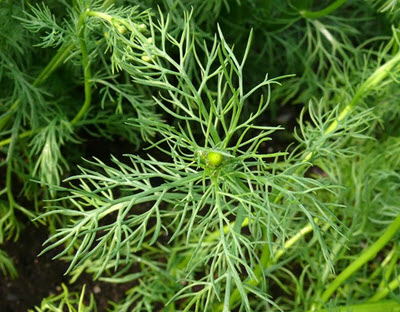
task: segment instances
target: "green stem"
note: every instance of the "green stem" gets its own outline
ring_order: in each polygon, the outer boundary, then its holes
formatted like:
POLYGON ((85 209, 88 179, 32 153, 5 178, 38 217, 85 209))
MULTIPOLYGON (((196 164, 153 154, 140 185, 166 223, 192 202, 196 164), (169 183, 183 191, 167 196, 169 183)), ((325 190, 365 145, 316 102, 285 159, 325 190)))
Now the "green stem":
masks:
MULTIPOLYGON (((355 312, 400 312, 400 306, 399 302, 392 300, 388 301, 384 301, 375 303, 368 303, 346 306, 344 306, 336 308, 335 311, 340 312, 346 312, 350 311, 355 312)), ((317 312, 327 312, 329 311, 325 309, 321 309, 316 311, 317 312)))
MULTIPOLYGON (((82 13, 78 21, 78 27, 80 28, 79 37, 79 42, 82 55, 82 64, 84 72, 84 84, 85 100, 80 110, 76 115, 71 121, 71 124, 74 125, 81 119, 87 111, 90 106, 92 97, 92 92, 90 82, 91 77, 91 73, 87 50, 86 43, 83 37, 84 35, 84 20, 86 16, 86 12, 82 13)), ((36 86, 44 82, 65 59, 69 54, 73 47, 73 43, 70 44, 59 50, 42 72, 39 75, 33 84, 36 86)), ((20 134, 18 137, 20 139, 30 136, 40 130, 29 130, 20 134)), ((0 147, 10 144, 12 139, 11 137, 0 141, 0 147)), ((16 109, 19 101, 18 99, 12 106, 11 109, 16 109)))
MULTIPOLYGON (((274 254, 273 263, 277 262, 281 256, 283 256, 287 249, 291 247, 307 234, 311 232, 313 228, 310 222, 308 224, 295 234, 295 235, 285 242, 284 247, 280 249, 274 254)), ((315 224, 316 222, 317 224, 318 220, 316 217, 314 220, 315 224)))
POLYGON ((33 83, 34 86, 37 86, 41 84, 48 79, 51 74, 58 68, 63 61, 67 58, 74 46, 72 42, 60 48, 50 61, 35 80, 33 83))
POLYGON ((391 292, 395 289, 399 287, 400 277, 400 275, 399 275, 394 279, 384 288, 382 288, 376 292, 374 296, 369 299, 368 302, 375 302, 380 300, 384 298, 391 292))
POLYGON ((14 101, 14 102, 8 110, 6 114, 8 114, 7 115, 3 117, 0 121, 0 131, 5 126, 11 117, 17 110, 19 106, 20 99, 18 99, 14 101))
POLYGON ((376 242, 367 249, 354 261, 337 276, 335 280, 334 279, 323 293, 321 297, 322 303, 326 302, 339 286, 342 284, 363 265, 375 257, 378 252, 390 241, 400 228, 400 213, 386 230, 383 234, 376 242))
MULTIPOLYGON (((30 136, 36 132, 32 130, 29 130, 24 132, 19 135, 18 134, 18 139, 21 139, 30 136)), ((10 144, 13 138, 11 137, 6 139, 0 141, 0 147, 10 144)))
MULTIPOLYGON (((8 150, 6 161, 7 165, 6 172, 5 186, 7 198, 9 203, 8 210, 5 217, 1 218, 0 227, 0 232, 7 232, 7 230, 11 232, 15 229, 16 231, 15 240, 17 240, 19 233, 19 226, 17 222, 16 222, 14 210, 15 206, 15 202, 12 190, 12 163, 14 152, 15 146, 15 142, 13 141, 8 150), (2 225, 8 219, 12 220, 4 229, 2 225)), ((15 140, 20 122, 19 116, 17 116, 17 119, 12 130, 12 139, 15 140)), ((1 237, 0 241, 2 242, 3 240, 1 237)))
MULTIPOLYGON (((35 80, 33 83, 33 86, 38 86, 44 82, 57 68, 65 59, 67 57, 74 46, 72 42, 69 44, 64 46, 57 52, 35 80)), ((12 116, 19 108, 20 99, 17 99, 8 110, 8 115, 0 121, 0 130, 3 128, 12 116)), ((0 142, 3 143, 0 146, 5 145, 10 143, 10 139, 0 142)))
POLYGON ((370 284, 373 281, 380 275, 384 268, 388 266, 389 263, 392 263, 393 259, 396 258, 396 262, 398 257, 399 256, 395 255, 395 251, 397 247, 397 246, 395 243, 392 249, 387 255, 385 258, 380 264, 372 273, 364 283, 370 284))
MULTIPOLYGON (((391 71, 400 61, 400 53, 399 53, 389 61, 375 70, 375 71, 357 90, 352 99, 350 103, 345 106, 336 120, 332 122, 324 132, 325 135, 332 133, 338 127, 340 122, 348 116, 351 111, 360 101, 363 98, 368 94, 370 90, 376 86, 385 78, 389 75, 391 71)), ((311 152, 304 157, 303 162, 309 161, 315 152, 311 152)))
MULTIPOLYGON (((106 21, 112 25, 113 26, 115 26, 113 22, 113 17, 110 15, 102 12, 94 11, 89 11, 85 14, 87 14, 87 16, 98 17, 96 18, 102 19, 106 21)), ((133 30, 131 29, 130 29, 131 31, 133 30)))
POLYGON ((105 8, 115 3, 115 0, 105 0, 102 6, 104 8, 105 8))
POLYGON ((300 11, 300 13, 304 18, 311 19, 315 19, 323 17, 333 12, 347 2, 347 0, 337 0, 325 8, 321 10, 317 11, 310 11, 304 10, 300 11))
MULTIPOLYGON (((204 241, 207 242, 211 242, 221 237, 221 230, 219 229, 217 229, 207 237, 206 237, 204 241)), ((232 221, 229 226, 227 225, 224 226, 223 229, 224 234, 227 234, 230 230, 230 228, 233 228, 235 224, 235 221, 232 221)), ((249 220, 246 216, 243 221, 241 225, 242 228, 248 225, 249 224, 249 220)))
POLYGON ((74 125, 82 118, 89 108, 91 101, 92 97, 91 82, 90 83, 91 77, 91 73, 88 55, 87 48, 84 36, 84 22, 86 17, 86 13, 82 13, 79 18, 77 26, 79 30, 79 43, 82 55, 82 64, 84 72, 84 86, 85 100, 80 110, 75 117, 71 120, 71 125, 74 125))
POLYGON ((395 247, 397 247, 395 243, 394 246, 391 252, 389 253, 393 256, 392 257, 384 272, 383 273, 383 277, 378 287, 378 289, 384 289, 387 284, 387 282, 390 278, 397 265, 398 257, 398 253, 393 253, 394 250, 398 248, 395 247))

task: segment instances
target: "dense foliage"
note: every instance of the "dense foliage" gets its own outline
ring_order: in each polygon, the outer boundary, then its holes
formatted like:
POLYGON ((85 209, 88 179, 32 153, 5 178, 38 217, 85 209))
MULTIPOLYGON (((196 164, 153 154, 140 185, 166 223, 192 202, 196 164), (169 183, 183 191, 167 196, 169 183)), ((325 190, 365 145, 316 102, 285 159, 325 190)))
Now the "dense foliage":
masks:
MULTIPOLYGON (((111 283, 135 283, 121 302, 110 302, 109 311, 400 311, 399 276, 400 182, 400 57, 399 42, 400 3, 395 0, 355 1, 191 0, 127 0, 19 1, 0 0, 0 145, 2 182, 0 196, 0 243, 18 239, 21 226, 31 222, 50 231, 42 253, 59 250, 55 261, 68 261, 72 283, 85 271, 94 278, 111 283), (96 157, 86 142, 96 138, 102 157, 96 157), (115 156, 108 147, 113 140, 120 144, 115 156)), ((47 298, 31 311, 96 311, 95 301, 85 302, 84 294, 70 293, 65 284, 61 294, 47 298)), ((0 270, 12 276, 17 276, 10 256, 0 249, 0 270)))

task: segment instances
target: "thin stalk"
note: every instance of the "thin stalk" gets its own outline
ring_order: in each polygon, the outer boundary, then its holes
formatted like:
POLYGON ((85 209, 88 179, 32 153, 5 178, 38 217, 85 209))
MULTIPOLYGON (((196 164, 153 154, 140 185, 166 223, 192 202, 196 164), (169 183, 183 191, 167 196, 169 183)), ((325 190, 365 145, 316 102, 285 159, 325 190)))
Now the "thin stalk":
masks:
POLYGON ((397 246, 395 243, 392 249, 385 258, 380 264, 379 267, 374 270, 365 283, 371 283, 371 281, 374 281, 383 270, 389 263, 392 263, 393 259, 396 258, 396 262, 398 257, 395 253, 397 246))
MULTIPOLYGON (((311 232, 313 228, 312 227, 311 223, 309 223, 305 226, 292 237, 288 240, 285 242, 284 247, 280 249, 274 254, 273 263, 276 263, 279 259, 279 258, 285 254, 286 250, 293 246, 296 243, 303 237, 307 234, 311 232)), ((315 224, 316 222, 317 224, 318 220, 316 217, 314 220, 315 224)))
MULTIPOLYGON (((16 231, 15 240, 17 240, 19 236, 19 224, 15 220, 15 216, 14 209, 16 205, 14 197, 12 190, 12 163, 15 147, 15 137, 17 133, 20 122, 19 116, 18 115, 15 123, 13 128, 12 137, 13 141, 8 150, 6 161, 7 165, 6 174, 6 179, 5 184, 7 197, 9 205, 8 210, 6 217, 1 219, 0 225, 2 226, 1 222, 2 223, 9 218, 11 218, 11 223, 15 221, 15 227, 16 231)), ((4 230, 12 230, 12 226, 8 225, 4 230)), ((1 243, 3 240, 1 237, 1 243)), ((3 228, 2 230, 0 232, 3 232, 3 228)))
MULTIPOLYGON (((23 138, 28 137, 34 134, 37 131, 29 130, 27 131, 26 131, 17 136, 19 140, 23 138)), ((12 137, 5 139, 1 141, 0 142, 0 147, 10 144, 13 139, 12 137)))
POLYGON ((400 228, 400 213, 392 223, 378 240, 367 249, 354 261, 339 274, 328 286, 321 296, 321 302, 325 303, 340 285, 341 285, 362 266, 369 261, 374 258, 379 251, 390 241, 400 228))
POLYGON ((376 86, 385 78, 390 75, 393 68, 399 63, 400 59, 400 52, 397 55, 383 65, 376 69, 374 73, 360 86, 353 97, 351 102, 346 106, 339 116, 336 121, 331 124, 326 131, 327 134, 335 130, 339 123, 341 121, 345 118, 354 107, 358 104, 360 100, 366 96, 372 88, 376 86))
POLYGON ((75 117, 71 120, 71 125, 75 125, 79 120, 81 120, 84 115, 88 110, 90 106, 92 97, 91 82, 90 83, 91 76, 91 72, 88 55, 87 48, 84 36, 84 29, 85 31, 84 23, 86 16, 86 12, 80 15, 77 26, 79 30, 79 43, 81 51, 82 57, 82 64, 84 72, 84 86, 85 100, 80 110, 75 117))
POLYGON ((105 0, 102 6, 104 8, 109 6, 115 3, 115 0, 105 0))
POLYGON ((315 19, 323 17, 330 14, 347 2, 347 0, 337 0, 325 8, 321 10, 317 11, 313 11, 301 10, 300 13, 304 18, 311 19, 315 19))
MULTIPOLYGON (((217 229, 219 230, 216 230, 207 237, 205 238, 205 242, 211 242, 217 239, 221 236, 221 229, 217 229)), ((230 228, 233 228, 235 224, 234 220, 233 222, 231 222, 229 226, 227 225, 224 226, 223 229, 224 234, 227 234, 230 230, 230 228)), ((249 223, 249 219, 246 217, 243 221, 241 227, 244 227, 248 225, 249 223)))
MULTIPOLYGON (((378 287, 378 289, 384 289, 387 284, 387 282, 390 278, 392 274, 396 267, 398 259, 398 253, 394 253, 391 259, 389 264, 386 269, 383 273, 383 277, 378 287)), ((393 247, 392 251, 396 249, 396 244, 394 244, 394 249, 393 247)))
MULTIPOLYGON (((328 127, 324 132, 325 135, 332 133, 338 126, 342 120, 346 118, 354 107, 360 102, 360 100, 366 96, 372 88, 379 84, 382 80, 388 76, 393 68, 399 63, 400 59, 400 53, 399 53, 389 61, 377 69, 358 89, 354 95, 350 103, 346 105, 339 115, 337 119, 331 123, 328 127)), ((308 162, 314 154, 314 152, 311 152, 304 157, 303 162, 308 162)))
MULTIPOLYGON (((72 42, 69 44, 64 46, 57 52, 35 80, 33 84, 34 87, 41 85, 57 68, 65 59, 67 57, 74 46, 72 42)), ((0 121, 0 130, 2 129, 12 116, 19 108, 20 99, 17 99, 8 110, 9 114, 0 121)), ((7 139, 4 144, 2 140, 0 146, 4 145, 9 144, 9 139, 7 139)))
MULTIPOLYGON (((88 65, 88 57, 86 45, 82 38, 80 38, 80 48, 83 48, 82 53, 82 64, 84 68, 84 77, 85 99, 84 103, 77 115, 72 119, 71 124, 74 125, 82 118, 84 114, 88 109, 90 105, 91 101, 91 90, 90 83, 91 73, 90 69, 88 65)), ((69 54, 73 47, 73 43, 71 43, 64 48, 60 49, 33 83, 35 86, 39 85, 44 82, 65 59, 69 54)), ((28 130, 18 135, 18 139, 29 137, 40 130, 28 130)), ((11 137, 0 141, 0 147, 10 144, 12 140, 11 137)), ((19 98, 12 106, 11 108, 16 109, 19 102, 19 98)))
MULTIPOLYGON (((389 300, 391 301, 383 301, 375 303, 366 303, 354 305, 346 306, 335 308, 335 311, 340 312, 346 312, 350 311, 355 312, 400 312, 400 303, 394 300, 389 300)), ((321 309, 316 311, 317 312, 327 312, 329 311, 325 309, 321 309)))
POLYGON ((7 113, 9 114, 7 115, 0 120, 0 131, 4 127, 11 117, 17 110, 19 106, 20 99, 18 99, 14 101, 14 102, 8 110, 7 113))
POLYGON ((397 288, 399 287, 400 279, 400 275, 399 275, 394 279, 384 288, 382 288, 376 292, 374 296, 373 296, 367 301, 370 302, 376 302, 384 298, 391 292, 397 288))
POLYGON ((60 48, 50 61, 35 80, 33 83, 33 86, 38 86, 40 85, 49 78, 49 77, 60 65, 68 56, 74 46, 73 42, 70 43, 60 48))

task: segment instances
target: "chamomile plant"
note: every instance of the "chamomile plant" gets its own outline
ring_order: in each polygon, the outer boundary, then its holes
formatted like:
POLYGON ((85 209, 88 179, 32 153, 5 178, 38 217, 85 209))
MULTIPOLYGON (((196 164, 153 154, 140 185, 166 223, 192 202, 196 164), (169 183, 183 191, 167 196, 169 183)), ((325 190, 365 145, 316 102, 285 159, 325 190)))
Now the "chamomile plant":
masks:
MULTIPOLYGON (((109 311, 306 311, 398 309, 398 243, 392 243, 400 227, 398 203, 399 171, 398 150, 399 123, 398 88, 400 61, 396 4, 392 1, 334 0, 327 4, 306 0, 276 2, 272 1, 105 1, 77 0, 69 4, 64 1, 52 1, 16 9, 13 19, 1 27, 11 29, 20 22, 20 33, 30 34, 46 57, 38 59, 35 48, 29 48, 33 57, 24 59, 18 46, 7 36, 0 36, 1 79, 9 86, 1 91, 0 147, 4 153, 5 182, 0 209, 0 242, 16 235, 19 223, 16 217, 20 212, 49 226, 51 234, 41 253, 58 252, 56 259, 69 262, 66 274, 76 283, 85 271, 95 279, 114 284, 132 283, 122 301, 110 303, 109 311), (126 156, 91 157, 91 151, 86 151, 77 171, 71 176, 72 161, 66 152, 88 137, 120 138, 126 156), (281 108, 298 113, 295 130, 283 128, 275 118, 281 108), (36 209, 25 209, 16 198, 15 187, 19 182, 26 197, 34 200, 36 209)), ((65 308, 84 310, 88 307, 77 294, 71 295, 65 285, 63 295, 47 298, 37 311, 65 308)), ((4 272, 14 273, 9 255, 3 253, 0 263, 4 272)), ((10 8, 3 1, 0 8, 10 8)))
POLYGON ((148 22, 149 35, 143 34, 140 27, 122 12, 86 10, 86 17, 106 27, 124 27, 124 32, 110 32, 107 38, 114 72, 123 71, 129 74, 134 83, 154 88, 154 102, 176 121, 171 125, 155 119, 131 120, 127 124, 136 129, 154 129, 157 138, 149 145, 147 156, 127 155, 125 161, 112 157, 113 166, 96 159, 87 161, 91 168, 81 168, 81 173, 66 180, 70 187, 54 187, 55 191, 66 194, 42 216, 61 215, 68 217, 70 222, 49 239, 43 253, 62 244, 65 248, 56 258, 66 256, 70 261, 68 272, 81 272, 80 267, 90 266, 96 278, 108 278, 104 276, 112 267, 116 272, 113 280, 129 280, 146 273, 153 274, 155 268, 125 277, 124 273, 136 262, 137 256, 163 258, 165 253, 176 253, 176 248, 183 242, 183 254, 188 255, 162 272, 167 284, 179 277, 181 284, 165 288, 167 293, 153 296, 161 300, 152 303, 180 306, 187 310, 193 307, 200 310, 218 309, 218 301, 227 309, 236 303, 232 298, 239 298, 242 309, 251 310, 250 297, 257 297, 267 304, 277 307, 265 291, 265 274, 260 268, 282 251, 286 237, 296 234, 297 226, 292 227, 292 221, 302 214, 309 222, 322 253, 329 262, 328 250, 321 227, 315 222, 316 218, 337 231, 339 222, 333 212, 338 206, 319 199, 318 193, 335 193, 336 186, 295 173, 305 170, 306 163, 292 161, 287 152, 268 153, 264 151, 272 134, 282 128, 262 125, 262 117, 267 111, 271 93, 287 77, 269 78, 268 74, 257 86, 246 86, 243 71, 251 44, 252 35, 250 31, 248 44, 241 58, 237 57, 220 32, 212 42, 197 47, 190 26, 190 14, 186 14, 184 31, 176 38, 168 35, 171 20, 160 13, 156 22, 149 13, 148 22), (269 91, 259 98, 257 107, 251 114, 243 116, 244 109, 262 86, 269 91), (188 71, 197 73, 198 81, 187 75, 188 71), (154 248, 162 245, 163 252, 157 254, 154 248), (143 54, 151 58, 143 60, 143 54))

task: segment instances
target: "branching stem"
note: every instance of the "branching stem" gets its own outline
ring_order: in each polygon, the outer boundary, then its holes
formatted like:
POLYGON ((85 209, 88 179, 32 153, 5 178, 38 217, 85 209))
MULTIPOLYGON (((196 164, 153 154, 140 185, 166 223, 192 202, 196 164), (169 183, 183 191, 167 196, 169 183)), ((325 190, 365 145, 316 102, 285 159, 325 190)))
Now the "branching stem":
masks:
POLYGON ((400 275, 398 275, 386 286, 377 291, 374 296, 369 299, 368 302, 376 302, 386 297, 389 293, 390 292, 399 287, 400 279, 400 275))
POLYGON ((344 282, 353 274, 363 265, 375 257, 378 252, 387 244, 400 229, 400 214, 399 214, 378 240, 367 249, 354 261, 335 278, 323 293, 321 296, 321 300, 323 303, 327 301, 337 288, 344 282))
MULTIPOLYGON (((82 55, 82 64, 84 72, 84 85, 85 99, 84 103, 79 111, 71 121, 71 125, 75 125, 84 115, 90 106, 92 97, 92 92, 90 83, 91 73, 86 44, 84 37, 84 20, 86 16, 86 12, 81 14, 78 22, 79 34, 79 42, 82 55)), ((71 43, 60 49, 36 79, 32 85, 37 86, 44 82, 54 71, 68 56, 75 44, 71 43)), ((39 130, 28 130, 17 136, 20 139, 31 136, 39 130)), ((10 144, 12 137, 0 141, 0 147, 10 144)), ((19 104, 19 99, 12 104, 10 110, 16 111, 19 104)), ((11 115, 2 120, 0 126, 9 119, 11 115)))
MULTIPOLYGON (((59 50, 56 54, 46 66, 35 80, 32 85, 36 87, 42 84, 57 68, 65 59, 67 57, 74 46, 72 42, 70 44, 66 45, 59 49, 59 50)), ((3 128, 17 110, 18 110, 20 102, 20 98, 14 101, 14 102, 8 110, 8 115, 3 118, 0 122, 0 130, 3 128)), ((0 141, 0 146, 3 146, 9 144, 12 138, 5 139, 7 140, 0 141)), ((29 136, 34 132, 27 131, 20 135, 19 138, 23 138, 24 137, 29 136), (22 135, 25 133, 27 135, 22 135)))

